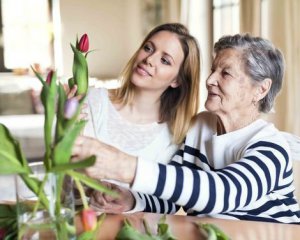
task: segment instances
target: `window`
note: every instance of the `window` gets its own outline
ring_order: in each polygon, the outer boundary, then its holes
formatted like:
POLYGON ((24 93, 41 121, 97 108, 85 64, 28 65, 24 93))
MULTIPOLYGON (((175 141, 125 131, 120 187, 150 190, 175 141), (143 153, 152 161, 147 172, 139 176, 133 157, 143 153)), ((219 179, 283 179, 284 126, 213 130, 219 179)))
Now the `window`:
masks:
POLYGON ((28 69, 30 65, 37 64, 42 68, 46 68, 52 66, 53 58, 53 50, 52 45, 53 33, 51 21, 50 2, 49 0, 1 0, 2 20, 2 31, 4 63, 5 68, 10 69, 28 69))
POLYGON ((221 36, 225 35, 238 33, 240 28, 239 23, 239 0, 214 0, 213 3, 213 39, 215 43, 221 36))

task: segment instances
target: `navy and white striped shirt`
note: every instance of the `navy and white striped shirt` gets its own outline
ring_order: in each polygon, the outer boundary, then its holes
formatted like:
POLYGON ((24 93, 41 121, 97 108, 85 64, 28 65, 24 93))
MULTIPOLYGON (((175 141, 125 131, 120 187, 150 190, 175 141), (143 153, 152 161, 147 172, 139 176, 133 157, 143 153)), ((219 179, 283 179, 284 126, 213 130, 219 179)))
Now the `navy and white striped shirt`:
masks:
POLYGON ((133 191, 139 192, 137 204, 142 205, 145 211, 164 213, 174 213, 182 205, 189 215, 200 216, 209 216, 221 218, 290 223, 300 223, 300 213, 299 206, 294 196, 292 162, 290 155, 288 144, 281 134, 273 125, 263 120, 258 120, 239 130, 222 135, 216 135, 216 116, 207 112, 203 112, 198 115, 196 124, 188 133, 184 143, 168 165, 138 160, 136 176, 132 187, 133 191))

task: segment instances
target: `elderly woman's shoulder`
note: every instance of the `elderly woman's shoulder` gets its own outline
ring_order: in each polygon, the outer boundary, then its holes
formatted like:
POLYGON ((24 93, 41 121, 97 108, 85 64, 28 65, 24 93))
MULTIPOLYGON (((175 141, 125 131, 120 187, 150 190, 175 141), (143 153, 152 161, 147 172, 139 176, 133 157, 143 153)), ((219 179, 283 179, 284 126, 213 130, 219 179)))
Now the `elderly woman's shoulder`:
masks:
POLYGON ((215 121, 217 120, 217 116, 214 114, 210 112, 206 111, 203 111, 199 112, 196 116, 197 123, 198 122, 202 122, 206 121, 204 122, 211 121, 215 121))
POLYGON ((215 125, 216 127, 217 118, 218 117, 214 114, 210 112, 206 111, 202 111, 195 116, 194 121, 193 128, 199 128, 205 126, 203 125, 214 128, 215 125))

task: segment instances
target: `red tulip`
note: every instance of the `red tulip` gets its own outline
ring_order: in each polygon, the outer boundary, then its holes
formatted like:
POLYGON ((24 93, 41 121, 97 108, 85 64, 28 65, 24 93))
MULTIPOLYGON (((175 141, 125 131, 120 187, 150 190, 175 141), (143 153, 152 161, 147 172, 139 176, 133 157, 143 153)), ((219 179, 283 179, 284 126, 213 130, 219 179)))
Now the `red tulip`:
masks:
POLYGON ((97 218, 96 213, 93 209, 87 208, 89 209, 83 209, 82 212, 82 218, 83 226, 85 231, 92 231, 96 228, 97 224, 97 218))
POLYGON ((50 83, 51 83, 54 72, 53 70, 50 70, 48 74, 46 79, 46 83, 50 85, 50 83))
POLYGON ((0 231, 0 240, 4 239, 4 238, 6 235, 6 230, 3 228, 1 228, 0 231))
POLYGON ((89 49, 89 39, 87 34, 84 34, 80 39, 79 43, 78 44, 78 50, 82 52, 87 52, 89 49))

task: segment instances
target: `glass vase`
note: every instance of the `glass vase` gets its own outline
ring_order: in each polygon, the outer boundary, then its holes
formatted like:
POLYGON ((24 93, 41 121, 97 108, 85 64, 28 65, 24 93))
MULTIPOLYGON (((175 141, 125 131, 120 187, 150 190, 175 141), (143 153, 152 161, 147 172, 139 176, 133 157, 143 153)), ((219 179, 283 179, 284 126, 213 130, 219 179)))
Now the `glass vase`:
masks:
POLYGON ((25 178, 21 176, 16 176, 16 192, 18 221, 18 238, 24 240, 49 239, 76 239, 76 234, 74 222, 74 217, 75 213, 74 208, 74 201, 72 181, 60 173, 45 173, 44 165, 41 162, 30 164, 30 166, 32 173, 25 178), (41 186, 37 188, 34 186, 41 186))

